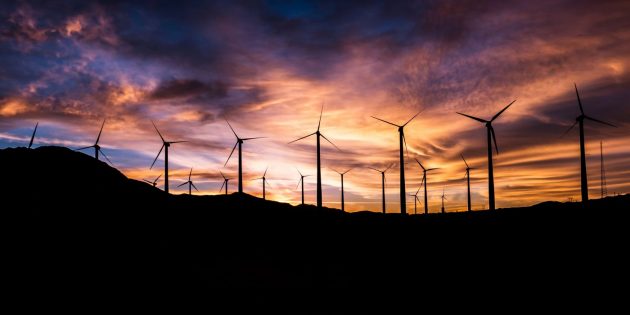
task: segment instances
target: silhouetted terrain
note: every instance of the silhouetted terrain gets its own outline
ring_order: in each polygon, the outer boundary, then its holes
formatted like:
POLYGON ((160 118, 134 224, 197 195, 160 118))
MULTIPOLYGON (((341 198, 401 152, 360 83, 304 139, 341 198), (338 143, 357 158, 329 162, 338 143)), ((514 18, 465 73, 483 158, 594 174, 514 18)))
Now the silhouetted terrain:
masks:
POLYGON ((217 287, 373 287, 393 291, 395 285, 421 286, 431 283, 478 283, 492 276, 507 282, 548 278, 576 281, 627 276, 627 248, 630 195, 591 201, 587 208, 578 203, 547 202, 526 208, 464 213, 406 216, 365 212, 349 214, 332 209, 317 210, 314 206, 293 206, 239 194, 210 196, 169 195, 145 183, 128 179, 116 170, 90 156, 59 147, 41 147, 36 149, 14 148, 0 150, 2 210, 8 238, 4 257, 7 273, 16 285, 29 289, 71 287, 97 291, 147 291, 194 290, 217 287))

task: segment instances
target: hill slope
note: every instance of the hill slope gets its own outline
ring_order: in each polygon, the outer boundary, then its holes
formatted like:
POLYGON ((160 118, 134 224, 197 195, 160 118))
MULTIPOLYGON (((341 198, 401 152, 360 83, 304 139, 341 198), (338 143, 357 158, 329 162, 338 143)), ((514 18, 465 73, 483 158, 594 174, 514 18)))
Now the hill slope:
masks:
POLYGON ((167 290, 178 287, 199 289, 217 287, 334 287, 385 286, 478 277, 494 274, 516 279, 545 270, 569 277, 568 269, 558 268, 566 264, 586 270, 606 266, 600 272, 618 273, 627 260, 622 250, 629 235, 627 223, 630 200, 628 195, 592 201, 587 208, 580 204, 548 202, 527 208, 427 216, 405 216, 364 212, 349 214, 332 209, 318 210, 311 206, 293 206, 239 194, 212 196, 169 195, 147 184, 129 179, 113 168, 84 154, 58 147, 42 147, 35 149, 15 148, 0 150, 0 167, 3 217, 10 227, 10 263, 20 284, 53 285, 79 285, 93 289, 117 288, 130 290, 147 289, 167 290), (529 266, 516 273, 507 266, 529 266), (599 264, 585 264, 585 259, 597 259, 599 264), (473 268, 477 273, 464 272, 473 268))

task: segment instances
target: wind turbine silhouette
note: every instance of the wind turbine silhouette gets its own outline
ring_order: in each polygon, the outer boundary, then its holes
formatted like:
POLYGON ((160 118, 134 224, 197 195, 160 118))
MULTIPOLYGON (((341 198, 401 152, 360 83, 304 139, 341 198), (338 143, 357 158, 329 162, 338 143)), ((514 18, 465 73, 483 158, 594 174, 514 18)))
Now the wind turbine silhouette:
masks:
POLYGON ((266 191, 265 184, 268 183, 265 177, 268 169, 268 167, 267 167, 262 177, 254 179, 256 180, 260 179, 262 180, 263 188, 263 200, 266 200, 266 191))
POLYGON ((156 157, 151 165, 150 169, 153 169, 152 168, 159 157, 163 149, 164 151, 164 157, 165 169, 164 173, 165 177, 165 189, 164 189, 166 193, 169 193, 169 186, 168 179, 169 181, 168 170, 168 148, 169 148, 171 144, 188 142, 186 141, 167 141, 165 140, 156 126, 153 121, 151 121, 154 127, 161 139, 163 143, 163 144, 158 153, 156 157))
POLYGON ((420 114, 420 112, 418 112, 410 119, 403 125, 398 125, 384 120, 373 116, 370 116, 373 118, 388 124, 398 127, 399 137, 400 153, 399 151, 400 161, 400 204, 401 214, 406 214, 406 198, 405 185, 404 164, 405 166, 403 151, 403 143, 406 150, 407 146, 404 134, 404 127, 420 114))
POLYGON ((229 156, 224 165, 224 167, 226 166, 230 159, 233 153, 237 146, 238 146, 238 177, 239 181, 238 188, 238 192, 241 193, 243 192, 242 169, 242 145, 244 141, 263 138, 265 137, 240 138, 236 133, 232 127, 226 119, 227 124, 230 128, 234 134, 237 140, 229 156))
POLYGON ((344 172, 340 172, 333 169, 333 170, 341 176, 341 209, 344 213, 345 212, 345 208, 344 193, 344 175, 350 171, 352 169, 349 169, 344 172))
POLYGON ((577 98, 580 111, 580 115, 576 118, 576 122, 564 133, 567 133, 579 123, 580 139, 580 151, 581 173, 581 194, 583 203, 588 201, 588 194, 587 173, 585 153, 584 128, 584 119, 586 119, 613 127, 617 127, 615 125, 593 118, 589 116, 585 115, 581 102, 578 90, 576 84, 574 83, 577 98))
POLYGON ((427 187, 428 185, 427 172, 438 169, 440 168, 433 168, 425 169, 423 165, 416 159, 415 159, 418 164, 419 164, 423 171, 423 176, 421 184, 421 187, 424 183, 424 198, 425 214, 428 214, 427 187))
POLYGON ((290 144, 303 139, 311 136, 316 134, 317 160, 317 207, 321 209, 322 207, 322 198, 321 175, 321 170, 320 147, 320 137, 322 137, 331 144, 338 150, 342 151, 334 144, 320 132, 321 121, 323 113, 323 104, 321 109, 320 116, 317 129, 315 132, 305 136, 292 141, 287 144, 290 144))
POLYGON ((464 162, 466 166, 466 172, 465 176, 467 180, 467 204, 469 213, 471 210, 471 203, 470 184, 470 170, 475 169, 470 167, 469 166, 466 161, 462 154, 460 154, 460 155, 464 162))
POLYGON ((499 112, 493 116, 491 120, 486 120, 465 114, 458 112, 457 113, 461 115, 475 120, 484 123, 487 129, 487 140, 488 162, 488 170, 489 204, 489 210, 495 210, 495 205, 494 182, 493 172, 492 149, 492 140, 494 141, 494 145, 498 156, 499 153, 495 133, 491 123, 495 120, 508 108, 517 100, 514 100, 499 112))
POLYGON ((444 204, 444 200, 448 200, 447 199, 445 195, 445 189, 443 186, 443 193, 441 197, 442 201, 442 204, 441 213, 443 213, 444 215, 445 211, 444 204))
POLYGON ((30 140, 28 147, 30 149, 31 149, 35 136, 38 126, 38 122, 37 122, 31 137, 30 140))
MULTIPOLYGON (((393 165, 392 163, 391 165, 386 168, 386 169, 382 171, 371 167, 368 167, 368 168, 381 173, 382 177, 382 213, 386 213, 385 191, 385 172, 390 169, 393 165)), ((403 212, 401 213, 405 213, 407 212, 403 212)))
POLYGON ((414 197, 414 215, 417 214, 417 202, 420 202, 422 204, 418 197, 419 190, 421 189, 422 185, 418 188, 418 189, 416 193, 414 194, 410 194, 408 195, 414 197))
POLYGON ((94 148, 95 156, 96 159, 99 160, 99 153, 101 153, 106 159, 109 163, 113 165, 113 164, 104 153, 99 145, 100 137, 104 128, 105 120, 104 120, 101 127, 94 145, 93 143, 93 145, 77 149, 77 151, 86 149, 90 148, 94 148))
POLYGON ((304 178, 307 177, 312 176, 310 175, 303 175, 300 171, 296 169, 300 175, 301 178, 296 187, 296 189, 300 186, 300 182, 302 184, 302 188, 301 195, 302 205, 304 205, 304 178))
POLYGON ((161 173, 154 181, 150 181, 146 179, 144 179, 142 180, 150 184, 154 187, 156 187, 157 183, 159 179, 162 175, 161 173))
POLYGON ((188 179, 188 181, 181 184, 176 187, 180 187, 184 185, 188 184, 189 191, 189 195, 192 195, 192 188, 193 186, 198 193, 199 191, 192 181, 191 182, 192 169, 191 167, 188 179))
POLYGON ((219 192, 221 192, 222 191, 224 186, 225 186, 225 195, 228 195, 228 183, 230 179, 231 178, 226 178, 224 174, 220 171, 220 173, 224 180, 219 192))

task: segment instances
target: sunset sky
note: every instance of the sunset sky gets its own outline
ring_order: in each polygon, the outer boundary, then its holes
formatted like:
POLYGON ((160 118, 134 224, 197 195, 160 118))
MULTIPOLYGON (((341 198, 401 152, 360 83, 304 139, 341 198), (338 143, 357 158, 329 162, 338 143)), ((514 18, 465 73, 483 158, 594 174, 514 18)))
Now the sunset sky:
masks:
MULTIPOLYGON (((167 140, 188 140, 169 149, 171 193, 185 193, 186 187, 177 188, 193 167, 193 181, 203 194, 217 194, 222 181, 219 171, 237 178, 237 158, 223 166, 236 140, 225 122, 227 118, 241 137, 268 137, 243 144, 244 192, 262 196, 262 183, 257 180, 268 166, 268 199, 299 204, 298 171, 315 176, 315 140, 313 136, 292 144, 286 143, 316 131, 320 109, 324 106, 321 130, 341 151, 322 141, 324 206, 340 207, 340 177, 331 170, 354 169, 344 177, 346 209, 380 211, 381 175, 367 167, 382 168, 395 164, 386 174, 387 210, 399 213, 398 134, 396 128, 373 119, 372 115, 401 125, 419 111, 423 112, 404 129, 409 151, 406 168, 407 193, 415 193, 423 177, 414 157, 428 167, 441 168, 429 174, 429 202, 432 213, 440 210, 440 196, 445 189, 447 212, 466 209, 465 167, 460 153, 474 169, 471 177, 473 210, 487 207, 486 130, 482 124, 454 113, 459 111, 488 120, 511 101, 518 100, 494 124, 500 153, 494 160, 497 207, 525 206, 548 200, 580 200, 578 128, 562 136, 580 114, 573 85, 577 83, 586 114, 618 126, 612 127, 585 121, 590 197, 599 198, 600 181, 599 142, 603 140, 609 194, 630 192, 630 1, 358 1, 153 1, 3 1, 0 5, 0 148, 26 146, 35 123, 40 122, 35 146, 60 145, 75 148, 92 145, 103 119, 107 119, 100 144, 115 166, 131 179, 153 179, 163 172, 162 156, 152 170, 148 169, 162 144, 150 121, 154 121, 167 140)), ((306 178, 306 202, 315 203, 315 177, 306 178)), ((408 208, 413 214, 413 199, 408 196, 408 208)), ((237 180, 230 181, 230 191, 236 190, 237 180)))

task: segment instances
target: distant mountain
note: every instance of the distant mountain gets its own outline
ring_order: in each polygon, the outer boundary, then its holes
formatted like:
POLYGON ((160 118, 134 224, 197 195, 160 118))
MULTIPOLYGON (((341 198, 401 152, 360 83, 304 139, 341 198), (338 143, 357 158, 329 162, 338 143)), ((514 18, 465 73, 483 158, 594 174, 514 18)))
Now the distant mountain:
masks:
MULTIPOLYGON (((5 256, 17 286, 78 286, 96 290, 172 290, 176 288, 201 289, 225 287, 346 287, 407 285, 452 280, 480 281, 490 275, 511 277, 516 280, 526 275, 509 267, 524 264, 529 265, 527 273, 566 264, 591 270, 596 267, 604 274, 617 272, 628 262, 624 250, 628 238, 629 195, 593 200, 586 208, 579 203, 546 202, 526 208, 446 214, 407 216, 366 212, 344 213, 334 209, 319 210, 312 206, 297 206, 265 200, 244 194, 205 196, 169 195, 145 183, 129 179, 112 167, 85 154, 59 147, 41 147, 36 149, 12 148, 0 150, 0 178, 3 220, 9 227, 9 247, 5 256), (597 258, 598 264, 585 264, 584 258, 597 258), (474 268, 475 273, 460 273, 474 268)), ((559 269, 557 276, 571 276, 567 269, 559 269)))

